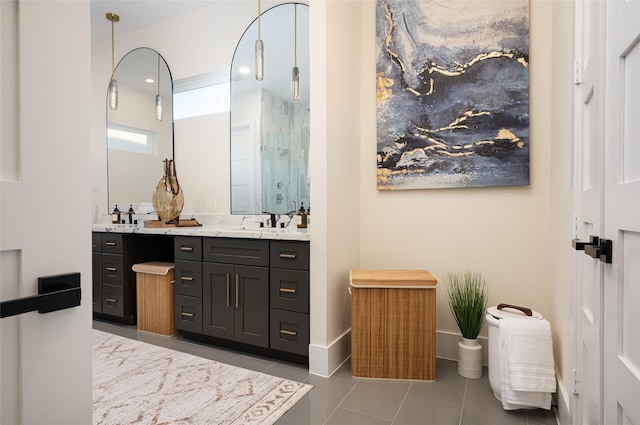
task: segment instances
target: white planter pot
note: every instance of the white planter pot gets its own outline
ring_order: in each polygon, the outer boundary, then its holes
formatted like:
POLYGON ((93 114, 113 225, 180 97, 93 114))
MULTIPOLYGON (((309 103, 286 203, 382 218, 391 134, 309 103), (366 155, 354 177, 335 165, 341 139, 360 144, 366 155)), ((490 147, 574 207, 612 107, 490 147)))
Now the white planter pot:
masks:
POLYGON ((482 347, 477 339, 471 339, 463 338, 462 341, 458 342, 458 373, 465 378, 474 379, 478 379, 482 377, 482 347))

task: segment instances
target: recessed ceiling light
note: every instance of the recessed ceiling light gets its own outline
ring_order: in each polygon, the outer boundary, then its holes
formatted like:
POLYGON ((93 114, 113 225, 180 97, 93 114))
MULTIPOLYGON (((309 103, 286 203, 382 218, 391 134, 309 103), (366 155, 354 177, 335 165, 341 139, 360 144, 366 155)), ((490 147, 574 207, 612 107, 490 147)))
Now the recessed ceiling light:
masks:
POLYGON ((249 67, 245 66, 241 66, 239 69, 239 72, 242 74, 249 74, 250 72, 250 71, 249 67))
POLYGON ((150 84, 155 83, 155 80, 151 78, 147 78, 144 80, 145 82, 150 84))

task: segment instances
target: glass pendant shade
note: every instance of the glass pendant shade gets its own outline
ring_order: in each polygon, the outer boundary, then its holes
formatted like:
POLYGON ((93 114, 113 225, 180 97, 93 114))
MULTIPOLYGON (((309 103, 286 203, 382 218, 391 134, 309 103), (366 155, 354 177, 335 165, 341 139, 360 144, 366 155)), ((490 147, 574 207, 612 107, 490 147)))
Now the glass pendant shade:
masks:
POLYGON ((264 78, 264 49, 263 42, 261 39, 257 39, 255 45, 255 76, 256 80, 262 81, 264 78))
POLYGON ((299 83, 299 68, 295 65, 292 70, 292 100, 297 102, 300 98, 299 83))
POLYGON ((162 121, 163 117, 163 103, 162 96, 158 94, 155 98, 155 117, 157 121, 162 121))
POLYGON ((118 85, 117 80, 116 80, 112 78, 110 81, 108 88, 108 98, 109 108, 112 110, 117 110, 118 106, 118 85))

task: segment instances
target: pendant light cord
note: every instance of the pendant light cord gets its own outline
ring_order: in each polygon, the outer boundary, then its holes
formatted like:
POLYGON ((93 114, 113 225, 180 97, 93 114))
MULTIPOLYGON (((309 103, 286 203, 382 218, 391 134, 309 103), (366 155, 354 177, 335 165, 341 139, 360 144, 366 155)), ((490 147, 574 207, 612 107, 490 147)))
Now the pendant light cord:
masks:
POLYGON ((297 3, 295 3, 294 6, 294 66, 298 67, 297 66, 297 3))
POLYGON ((262 39, 261 38, 261 15, 260 0, 258 0, 258 40, 262 39))
POLYGON ((114 45, 115 41, 114 34, 115 21, 113 20, 111 20, 112 26, 112 71, 111 78, 113 81, 115 70, 115 50, 114 45))

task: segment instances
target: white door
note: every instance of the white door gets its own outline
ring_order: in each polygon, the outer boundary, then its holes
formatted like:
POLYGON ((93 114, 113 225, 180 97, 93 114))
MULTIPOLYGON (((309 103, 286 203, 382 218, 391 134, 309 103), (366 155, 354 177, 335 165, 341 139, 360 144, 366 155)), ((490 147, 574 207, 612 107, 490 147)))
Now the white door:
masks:
MULTIPOLYGON (((604 102, 603 89, 603 42, 604 24, 603 19, 604 3, 590 1, 576 2, 576 59, 575 122, 574 180, 576 199, 576 237, 581 241, 589 241, 590 236, 601 236, 603 231, 602 213, 603 143, 604 132, 603 117, 604 102)), ((586 255, 583 251, 574 251, 574 278, 575 320, 577 339, 575 346, 574 365, 575 383, 572 411, 574 424, 602 424, 602 348, 603 264, 586 255)))
POLYGON ((5 301, 37 294, 37 277, 77 272, 81 274, 82 306, 43 314, 32 312, 0 319, 0 424, 86 425, 91 423, 91 285, 90 234, 91 210, 90 137, 91 69, 90 46, 90 5, 88 1, 31 1, 1 0, 0 5, 0 218, 0 300, 5 301))
POLYGON ((616 1, 607 2, 606 71, 607 75, 605 121, 606 134, 605 141, 605 237, 613 241, 613 262, 605 267, 604 363, 604 424, 640 425, 640 180, 640 1, 616 1))
POLYGON ((231 211, 235 214, 255 214, 257 209, 255 188, 260 186, 256 184, 256 162, 254 145, 252 138, 251 126, 249 124, 236 126, 231 129, 232 148, 231 151, 231 164, 232 200, 231 211))

